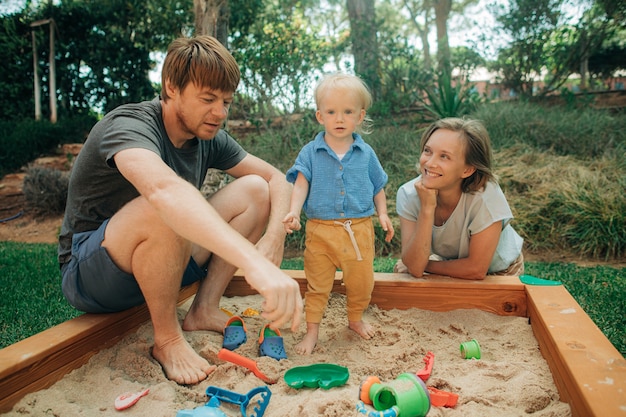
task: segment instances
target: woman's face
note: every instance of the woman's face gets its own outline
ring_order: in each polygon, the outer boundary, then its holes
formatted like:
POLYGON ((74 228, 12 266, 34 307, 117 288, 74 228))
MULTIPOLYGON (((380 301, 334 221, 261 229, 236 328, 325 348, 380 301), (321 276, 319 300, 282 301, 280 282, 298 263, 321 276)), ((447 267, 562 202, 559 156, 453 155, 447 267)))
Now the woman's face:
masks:
POLYGON ((466 163, 464 138, 457 132, 445 129, 437 129, 428 139, 420 156, 420 169, 422 176, 422 182, 425 187, 442 190, 456 187, 460 188, 462 180, 470 176, 476 169, 466 163))

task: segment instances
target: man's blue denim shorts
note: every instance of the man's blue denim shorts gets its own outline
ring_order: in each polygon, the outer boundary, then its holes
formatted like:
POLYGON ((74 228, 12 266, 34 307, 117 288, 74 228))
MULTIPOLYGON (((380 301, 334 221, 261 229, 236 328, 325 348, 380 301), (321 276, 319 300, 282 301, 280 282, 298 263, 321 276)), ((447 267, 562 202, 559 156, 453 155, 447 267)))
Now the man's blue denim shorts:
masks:
MULTIPOLYGON (((101 246, 108 221, 107 219, 98 229, 75 234, 72 239, 72 255, 70 261, 61 266, 62 280, 62 292, 70 304, 79 310, 90 313, 105 313, 121 311, 141 304, 145 301, 140 289, 133 275, 120 270, 111 259, 106 249, 101 246)), ((191 257, 182 279, 182 287, 202 279, 206 276, 206 270, 198 266, 191 257)))

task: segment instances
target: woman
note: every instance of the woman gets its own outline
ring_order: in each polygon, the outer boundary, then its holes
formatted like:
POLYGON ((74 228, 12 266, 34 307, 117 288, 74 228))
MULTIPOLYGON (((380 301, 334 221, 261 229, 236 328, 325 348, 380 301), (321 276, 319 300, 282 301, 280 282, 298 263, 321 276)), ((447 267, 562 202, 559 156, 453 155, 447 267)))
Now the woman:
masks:
POLYGON ((396 208, 399 215, 402 244, 402 258, 396 265, 395 272, 407 272, 418 278, 427 273, 477 280, 489 275, 519 275, 523 273, 522 239, 509 224, 513 217, 507 201, 491 170, 491 146, 488 133, 480 121, 455 118, 446 118, 433 123, 423 134, 420 145, 419 176, 401 186, 397 193, 396 208))

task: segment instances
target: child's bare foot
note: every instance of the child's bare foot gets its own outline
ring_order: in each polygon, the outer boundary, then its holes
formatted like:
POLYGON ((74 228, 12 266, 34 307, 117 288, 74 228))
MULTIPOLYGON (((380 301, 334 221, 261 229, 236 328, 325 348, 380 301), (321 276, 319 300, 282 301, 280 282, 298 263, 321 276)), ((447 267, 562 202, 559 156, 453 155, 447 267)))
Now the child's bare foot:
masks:
POLYGON ((155 344, 152 350, 152 356, 159 362, 163 369, 167 378, 180 384, 186 385, 195 384, 207 378, 209 374, 216 369, 216 365, 211 365, 203 358, 197 354, 182 335, 159 346, 155 344))
POLYGON ((366 339, 370 339, 375 336, 375 331, 373 327, 369 324, 361 320, 359 321, 349 321, 349 328, 359 334, 362 338, 366 339))
POLYGON ((305 336, 302 341, 294 346, 294 350, 301 355, 307 355, 311 354, 316 345, 318 339, 319 331, 319 323, 307 323, 307 332, 305 336))

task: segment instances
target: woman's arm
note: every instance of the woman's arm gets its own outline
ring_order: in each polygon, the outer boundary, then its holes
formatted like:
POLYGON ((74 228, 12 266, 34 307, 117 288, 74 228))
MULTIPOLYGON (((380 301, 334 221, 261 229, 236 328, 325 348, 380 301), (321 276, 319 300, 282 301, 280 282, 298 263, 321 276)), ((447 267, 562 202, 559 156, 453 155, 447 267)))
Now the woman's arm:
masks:
POLYGON ((425 188, 420 178, 414 185, 420 202, 420 209, 416 221, 409 220, 400 216, 401 235, 402 245, 402 261, 408 269, 411 274, 417 277, 422 277, 426 269, 431 251, 432 243, 432 228, 434 224, 435 211, 437 204, 437 190, 425 188))
POLYGON ((432 241, 432 229, 434 221, 434 211, 430 214, 422 210, 419 215, 416 221, 410 221, 400 216, 400 226, 402 245, 402 261, 408 269, 409 273, 414 276, 419 277, 423 276, 428 264, 431 251, 432 241))
POLYGON ((499 240, 502 227, 500 220, 479 233, 472 235, 470 239, 469 252, 468 257, 453 260, 439 261, 429 261, 426 267, 426 271, 434 274, 443 275, 472 280, 481 280, 485 278, 492 260, 499 240))

